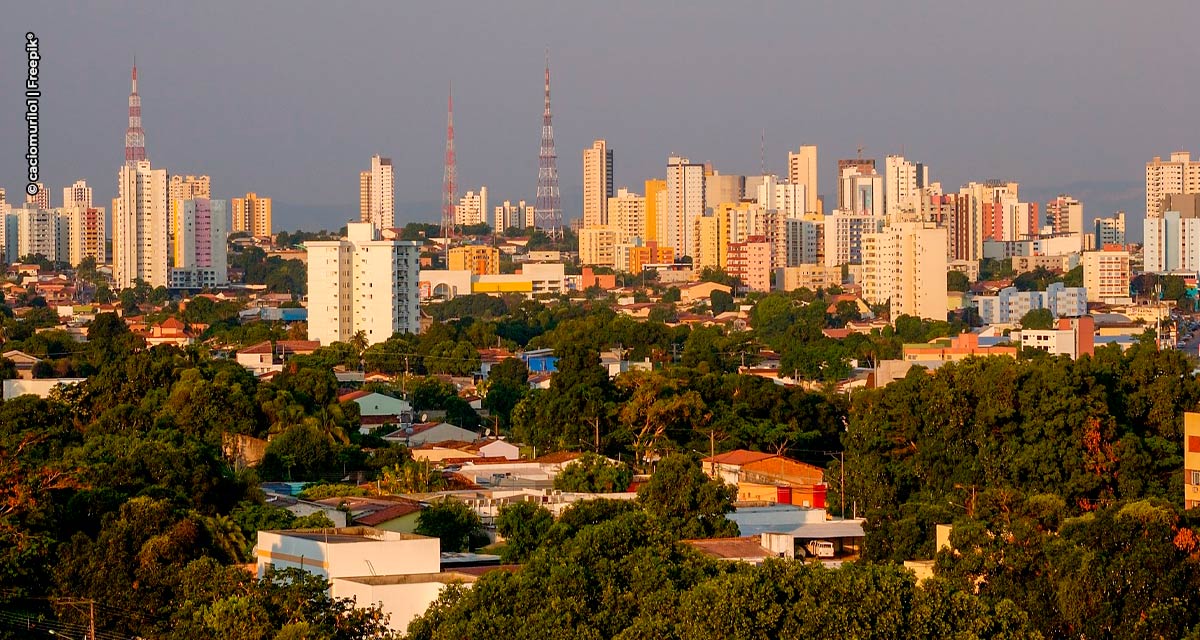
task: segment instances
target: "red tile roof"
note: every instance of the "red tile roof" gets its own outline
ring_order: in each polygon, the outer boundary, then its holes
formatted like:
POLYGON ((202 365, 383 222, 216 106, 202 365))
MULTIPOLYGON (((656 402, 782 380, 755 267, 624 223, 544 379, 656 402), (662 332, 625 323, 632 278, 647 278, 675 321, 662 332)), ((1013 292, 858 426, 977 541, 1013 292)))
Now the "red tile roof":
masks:
POLYGON ((547 463, 551 464, 568 462, 580 458, 582 454, 575 452, 560 451, 562 452, 557 452, 546 454, 535 459, 534 461, 540 463, 547 463))
POLYGON ((777 454, 758 452, 741 449, 715 455, 704 459, 703 462, 736 466, 740 466, 758 461, 777 457, 777 454))
POLYGON ((372 394, 372 392, 364 390, 357 390, 338 397, 339 402, 345 402, 352 401, 372 394))
POLYGON ((388 506, 382 509, 353 518, 354 524, 366 526, 377 526, 391 520, 423 510, 419 502, 413 501, 405 501, 403 502, 388 506))

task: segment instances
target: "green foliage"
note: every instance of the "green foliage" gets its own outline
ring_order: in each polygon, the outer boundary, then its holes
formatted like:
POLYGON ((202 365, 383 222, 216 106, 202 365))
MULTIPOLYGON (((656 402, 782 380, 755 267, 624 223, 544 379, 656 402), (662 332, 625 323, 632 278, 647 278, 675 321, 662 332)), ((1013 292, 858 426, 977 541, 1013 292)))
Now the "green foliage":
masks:
POLYGON ((960 271, 950 269, 947 273, 947 291, 964 292, 970 290, 970 281, 966 274, 960 271))
POLYGON ((555 477, 554 488, 563 491, 593 493, 607 493, 627 491, 633 478, 633 471, 626 465, 612 462, 603 456, 593 453, 585 453, 577 460, 569 464, 555 477))
POLYGON ((497 533, 504 538, 505 543, 501 551, 502 560, 507 563, 522 562, 526 561, 545 539, 554 523, 553 515, 545 508, 536 503, 521 501, 502 506, 496 522, 497 533))
POLYGON ((469 550, 471 535, 482 528, 481 521, 475 511, 461 501, 453 498, 447 498, 430 506, 422 511, 417 520, 416 533, 441 539, 441 551, 446 552, 454 552, 469 550))
POLYGON ((638 501, 663 529, 680 538, 705 538, 737 536, 738 526, 724 516, 732 510, 736 489, 718 480, 709 479, 701 469, 699 460, 693 454, 668 456, 659 462, 651 479, 638 489, 638 501))
POLYGON ((317 480, 332 465, 335 459, 332 439, 313 425, 301 424, 290 427, 269 442, 259 469, 261 476, 268 480, 317 480))
POLYGON ((1054 317, 1052 312, 1048 309, 1032 309, 1023 316, 1020 320, 1020 325, 1022 329, 1038 330, 1051 329, 1054 324, 1054 317))
POLYGON ((335 483, 319 483, 307 485, 297 496, 302 499, 314 501, 332 497, 367 496, 368 494, 367 490, 355 485, 335 483))
POLYGON ((714 290, 710 295, 710 302, 711 310, 714 316, 730 311, 736 310, 737 306, 732 295, 728 292, 720 290, 714 290))

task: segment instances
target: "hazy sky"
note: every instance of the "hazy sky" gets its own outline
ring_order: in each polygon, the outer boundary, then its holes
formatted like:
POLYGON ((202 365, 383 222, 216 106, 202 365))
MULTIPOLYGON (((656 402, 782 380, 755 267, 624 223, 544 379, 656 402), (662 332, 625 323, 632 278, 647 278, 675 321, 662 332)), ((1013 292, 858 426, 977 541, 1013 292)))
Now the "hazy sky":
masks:
POLYGON ((275 229, 335 227, 357 214, 357 176, 375 152, 394 158, 399 221, 436 218, 440 204, 447 87, 453 80, 460 193, 486 183, 492 201, 534 199, 541 120, 543 55, 549 47, 564 216, 578 217, 582 148, 603 137, 615 151, 615 182, 641 192, 643 179, 663 175, 669 153, 712 162, 722 173, 759 173, 761 135, 765 131, 767 170, 784 173, 787 151, 807 142, 820 145, 821 191, 832 202, 834 162, 862 144, 869 158, 900 152, 931 167, 931 177, 951 189, 971 179, 1003 178, 1021 181, 1023 193, 1042 198, 1065 189, 1083 198, 1088 219, 1126 205, 1140 230, 1144 162, 1182 147, 1200 154, 1200 129, 1197 125, 1200 2, 893 2, 720 2, 695 0, 670 2, 315 2, 93 3, 11 2, 0 13, 0 184, 18 201, 24 186, 24 32, 38 33, 42 58, 42 174, 57 207, 63 186, 84 177, 103 206, 113 197, 123 149, 131 59, 137 55, 148 158, 173 173, 210 173, 216 198, 252 191, 275 197, 275 229))

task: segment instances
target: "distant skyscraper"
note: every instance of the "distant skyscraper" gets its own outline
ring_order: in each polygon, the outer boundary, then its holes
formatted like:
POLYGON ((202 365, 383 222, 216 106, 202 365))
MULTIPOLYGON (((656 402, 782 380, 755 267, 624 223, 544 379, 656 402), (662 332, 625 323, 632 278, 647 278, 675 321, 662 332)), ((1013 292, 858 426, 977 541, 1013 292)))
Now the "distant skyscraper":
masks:
POLYGON ((843 169, 840 174, 840 190, 841 195, 840 208, 859 214, 872 215, 881 217, 885 216, 883 179, 873 168, 862 165, 852 165, 843 169))
POLYGON ((864 159, 860 157, 852 159, 838 159, 837 164, 838 190, 837 195, 837 202, 839 207, 846 208, 840 203, 844 202, 844 191, 845 183, 841 178, 845 173, 846 169, 853 168, 857 169, 859 174, 866 174, 875 173, 876 166, 874 159, 864 159))
POLYGON ((1162 207, 1163 198, 1170 194, 1191 194, 1200 193, 1200 160, 1192 162, 1189 152, 1179 151, 1171 154, 1169 161, 1164 161, 1159 157, 1154 157, 1152 161, 1146 164, 1146 215, 1153 217, 1159 216, 1165 211, 1162 207))
POLYGON ((118 196, 114 201, 113 222, 113 246, 114 284, 119 289, 131 287, 139 278, 154 287, 168 285, 167 179, 166 170, 152 168, 149 161, 141 160, 123 165, 120 170, 118 196))
POLYGON ((1055 234, 1083 233, 1083 204, 1078 200, 1068 195, 1063 194, 1048 202, 1045 209, 1045 218, 1046 226, 1050 227, 1051 232, 1055 234))
POLYGON ((72 185, 63 189, 63 208, 78 207, 82 207, 87 208, 92 206, 92 190, 84 180, 78 180, 72 185))
POLYGON ((177 208, 175 219, 176 227, 173 234, 174 254, 174 266, 170 271, 170 286, 176 288, 199 288, 221 286, 228 283, 226 241, 229 233, 228 228, 229 217, 225 201, 205 198, 193 198, 173 201, 172 206, 177 208))
POLYGON ((919 222, 890 223, 879 232, 863 234, 863 297, 869 304, 884 304, 890 300, 890 316, 893 321, 902 314, 931 320, 944 321, 947 317, 946 262, 947 230, 933 223, 919 222))
POLYGON ((394 180, 392 160, 375 154, 371 160, 371 169, 360 173, 360 221, 370 223, 378 230, 393 228, 395 224, 394 180))
POLYGON ((920 207, 920 192, 928 183, 928 169, 921 163, 910 162, 900 155, 888 155, 885 160, 885 184, 886 214, 891 220, 901 211, 917 211, 920 207))
POLYGON ((454 216, 453 224, 459 226, 476 225, 487 222, 488 200, 488 190, 486 186, 481 186, 478 192, 471 190, 466 192, 453 210, 454 216))
POLYGON ((659 242, 663 247, 667 241, 666 206, 666 198, 667 186, 665 180, 651 179, 645 181, 646 221, 643 239, 647 242, 659 242))
POLYGON ((539 154, 539 172, 535 206, 535 224, 553 237, 560 237, 563 219, 560 199, 555 144, 553 130, 550 100, 550 77, 547 52, 545 75, 545 97, 541 146, 539 154))
POLYGON ((524 229, 533 225, 535 216, 534 207, 522 200, 515 204, 510 201, 506 200, 494 208, 494 230, 498 235, 510 228, 524 229))
POLYGON ((59 210, 60 236, 65 238, 65 257, 60 258, 76 266, 83 260, 89 257, 94 258, 97 264, 103 264, 107 261, 106 248, 106 210, 102 207, 92 207, 77 206, 73 207, 65 207, 59 210))
POLYGON ((198 176, 190 175, 170 175, 168 185, 168 233, 172 237, 178 225, 175 216, 178 209, 176 203, 184 200, 196 198, 211 199, 211 181, 209 176, 205 175, 198 176))
POLYGON ((804 184, 806 197, 805 204, 805 213, 817 212, 821 213, 818 197, 818 150, 816 145, 802 145, 797 152, 789 152, 788 159, 788 181, 793 184, 804 184))
POLYGON ((49 192, 41 182, 36 183, 38 189, 36 194, 26 196, 26 203, 31 204, 39 209, 50 209, 50 199, 49 192))
POLYGON ((608 225, 608 199, 613 196, 613 150, 607 147, 606 141, 598 139, 588 148, 583 151, 583 227, 598 227, 608 225))
POLYGON ((19 257, 32 256, 40 256, 52 262, 67 261, 62 240, 65 239, 60 232, 57 212, 28 205, 24 208, 15 210, 18 222, 18 253, 19 257))
POLYGON ((1097 218, 1095 222, 1095 249, 1101 249, 1107 245, 1122 245, 1126 244, 1125 227, 1125 211, 1118 211, 1112 217, 1097 218))
POLYGON ((230 232, 248 232, 257 237, 272 237, 272 199, 268 197, 259 197, 254 191, 246 194, 244 198, 234 198, 231 203, 232 215, 230 232))
POLYGON ((704 200, 705 187, 704 165, 693 163, 685 157, 670 156, 667 164, 666 228, 667 236, 665 242, 676 250, 676 255, 686 255, 693 256, 697 248, 695 235, 696 220, 704 214, 706 204, 704 200))

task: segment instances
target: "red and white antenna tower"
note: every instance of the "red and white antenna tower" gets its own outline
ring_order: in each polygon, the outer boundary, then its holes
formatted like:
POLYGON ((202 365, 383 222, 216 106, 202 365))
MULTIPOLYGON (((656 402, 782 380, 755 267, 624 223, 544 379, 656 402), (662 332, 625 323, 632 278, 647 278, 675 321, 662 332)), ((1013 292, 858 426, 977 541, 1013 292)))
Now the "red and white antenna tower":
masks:
POLYGON ((457 174, 454 141, 453 107, 452 84, 448 100, 448 109, 446 143, 443 185, 443 199, 441 233, 446 240, 447 251, 454 232, 457 197, 456 189, 457 183, 457 174))
POLYGON ((141 121, 141 103, 137 88, 137 69, 135 60, 132 68, 131 79, 131 93, 129 97, 129 122, 126 134, 125 145, 125 159, 128 164, 146 159, 144 134, 141 121))
POLYGON ((539 163, 539 170, 535 209, 535 224, 552 238, 562 238, 562 212, 561 207, 550 101, 550 76, 547 49, 545 75, 545 102, 539 163))

